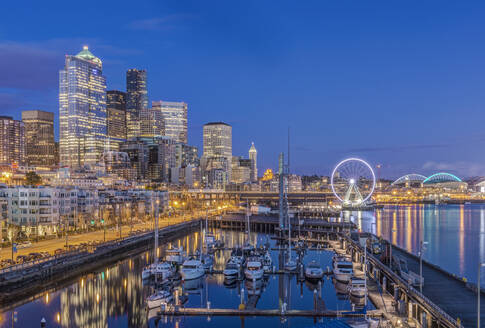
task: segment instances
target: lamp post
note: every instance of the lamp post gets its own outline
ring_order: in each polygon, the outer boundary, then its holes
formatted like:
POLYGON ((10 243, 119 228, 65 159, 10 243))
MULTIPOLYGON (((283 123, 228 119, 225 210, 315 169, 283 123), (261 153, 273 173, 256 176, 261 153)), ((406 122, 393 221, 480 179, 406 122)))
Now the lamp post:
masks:
POLYGON ((422 271, 422 259, 423 253, 426 248, 424 247, 429 243, 426 241, 421 241, 420 246, 419 254, 420 262, 420 292, 422 293, 423 278, 422 271))
POLYGON ((480 284, 481 268, 485 266, 485 263, 483 262, 479 262, 478 267, 477 287, 477 327, 480 328, 480 322, 481 310, 480 306, 481 292, 480 284))

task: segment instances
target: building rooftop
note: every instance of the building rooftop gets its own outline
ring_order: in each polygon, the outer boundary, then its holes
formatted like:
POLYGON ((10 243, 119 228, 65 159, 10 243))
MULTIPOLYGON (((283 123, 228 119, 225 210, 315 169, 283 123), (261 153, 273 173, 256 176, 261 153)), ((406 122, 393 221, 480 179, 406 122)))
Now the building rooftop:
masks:
POLYGON ((229 124, 222 122, 208 122, 210 123, 206 123, 205 126, 214 125, 223 125, 230 126, 229 124))
POLYGON ((75 57, 91 61, 101 64, 102 63, 100 59, 99 58, 95 56, 89 51, 88 46, 83 46, 83 50, 76 55, 75 57))

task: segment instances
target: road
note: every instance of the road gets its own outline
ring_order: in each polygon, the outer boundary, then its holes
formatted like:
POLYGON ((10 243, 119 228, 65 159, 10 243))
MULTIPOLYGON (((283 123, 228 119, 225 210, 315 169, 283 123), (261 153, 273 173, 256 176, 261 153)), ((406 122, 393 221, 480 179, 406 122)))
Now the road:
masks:
MULTIPOLYGON (((120 229, 116 228, 106 229, 106 237, 104 230, 99 230, 78 234, 68 235, 68 245, 76 245, 89 242, 97 241, 112 240, 120 238, 120 229)), ((52 255, 56 249, 65 249, 66 237, 36 242, 33 242, 30 247, 19 249, 14 255, 14 259, 20 255, 27 255, 34 252, 48 252, 52 255)), ((140 230, 147 231, 153 229, 154 223, 152 222, 143 222, 130 225, 123 225, 121 231, 121 237, 126 237, 133 231, 140 230)), ((195 216, 176 217, 160 219, 159 224, 159 228, 189 220, 192 220, 195 216)), ((11 247, 0 249, 0 260, 12 258, 12 251, 11 247)))

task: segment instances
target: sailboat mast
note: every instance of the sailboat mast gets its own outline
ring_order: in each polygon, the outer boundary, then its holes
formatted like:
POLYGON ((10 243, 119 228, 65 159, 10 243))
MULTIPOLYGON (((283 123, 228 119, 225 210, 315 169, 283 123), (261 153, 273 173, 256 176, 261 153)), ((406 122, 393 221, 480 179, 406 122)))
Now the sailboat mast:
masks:
POLYGON ((159 200, 157 199, 155 203, 155 209, 154 213, 155 217, 155 229, 154 233, 155 237, 154 244, 154 257, 155 263, 158 263, 158 251, 159 231, 158 227, 159 207, 159 200))
POLYGON ((248 243, 250 243, 250 230, 249 213, 249 202, 247 198, 247 204, 246 213, 248 228, 248 243))
POLYGON ((201 220, 200 225, 201 230, 200 235, 200 239, 201 237, 200 244, 199 260, 202 260, 203 243, 203 239, 204 239, 202 235, 203 231, 203 223, 201 220))

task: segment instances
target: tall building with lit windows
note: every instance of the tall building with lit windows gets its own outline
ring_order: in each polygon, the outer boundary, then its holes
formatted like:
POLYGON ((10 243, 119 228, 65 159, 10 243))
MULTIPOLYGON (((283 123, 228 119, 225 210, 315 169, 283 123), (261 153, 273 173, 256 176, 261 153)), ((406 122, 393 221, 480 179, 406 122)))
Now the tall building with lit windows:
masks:
POLYGON ((107 91, 107 132, 110 146, 110 150, 114 150, 118 151, 121 143, 126 141, 127 134, 126 115, 126 93, 121 91, 115 90, 107 91))
POLYGON ((61 166, 77 167, 88 166, 96 164, 104 151, 107 140, 106 86, 106 79, 102 73, 102 61, 91 53, 86 45, 82 51, 75 55, 66 55, 64 68, 60 72, 59 108, 60 134, 60 162, 61 166))
POLYGON ((146 70, 129 69, 126 74, 126 85, 127 95, 126 99, 127 121, 127 139, 141 136, 141 121, 145 116, 149 115, 148 110, 147 76, 146 70))
POLYGON ((157 111, 161 113, 162 125, 162 135, 169 137, 178 142, 182 143, 187 144, 187 113, 188 107, 185 102, 152 101, 152 110, 157 111))
POLYGON ((25 153, 26 163, 31 166, 51 166, 55 165, 55 152, 54 129, 54 113, 38 110, 28 110, 26 111, 22 111, 22 121, 25 126, 25 153))
POLYGON ((24 143, 25 142, 24 135, 24 123, 7 116, 0 116, 0 166, 4 167, 8 166, 13 167, 24 164, 25 160, 24 143))
POLYGON ((228 124, 221 122, 212 122, 204 125, 203 128, 203 155, 201 161, 201 166, 204 173, 204 177, 206 185, 213 188, 219 188, 223 185, 228 184, 231 180, 232 148, 232 127, 228 124))
POLYGON ((254 143, 253 141, 249 150, 250 168, 250 178, 251 182, 257 182, 258 178, 257 163, 257 151, 255 147, 254 143))

